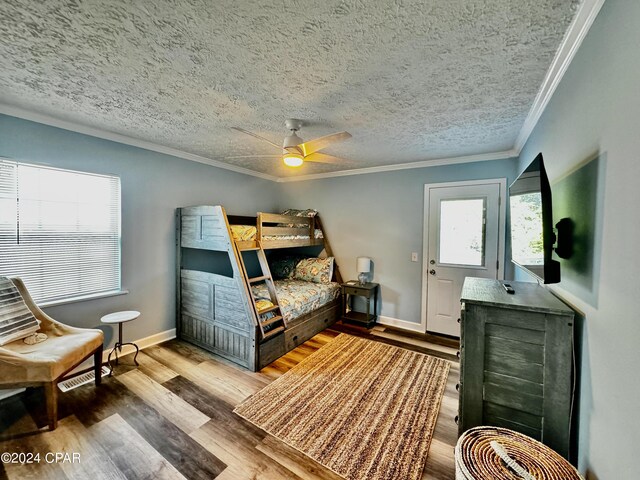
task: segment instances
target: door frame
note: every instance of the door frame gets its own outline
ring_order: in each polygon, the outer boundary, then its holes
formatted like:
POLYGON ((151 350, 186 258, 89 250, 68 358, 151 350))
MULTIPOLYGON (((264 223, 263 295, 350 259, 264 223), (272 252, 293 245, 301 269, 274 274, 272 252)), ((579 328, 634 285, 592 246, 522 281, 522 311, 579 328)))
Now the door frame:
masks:
POLYGON ((429 268, 429 238, 428 240, 429 230, 430 190, 435 188, 472 186, 494 184, 499 184, 498 241, 498 280, 504 279, 505 248, 506 234, 506 178, 489 179, 424 184, 423 236, 423 244, 421 278, 422 289, 421 302, 421 320, 420 324, 422 332, 427 333, 427 290, 428 290, 426 278, 429 268))

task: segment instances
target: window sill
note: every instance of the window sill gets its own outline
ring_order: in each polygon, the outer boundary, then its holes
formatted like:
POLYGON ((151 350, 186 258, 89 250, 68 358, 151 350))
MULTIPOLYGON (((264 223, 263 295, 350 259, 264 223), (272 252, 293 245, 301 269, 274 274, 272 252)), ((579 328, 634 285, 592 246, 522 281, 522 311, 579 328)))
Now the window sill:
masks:
POLYGON ((124 295, 128 294, 130 292, 128 290, 120 289, 101 293, 88 295, 69 298, 38 303, 38 306, 42 308, 57 306, 67 304, 75 303, 84 301, 93 300, 115 296, 124 295))

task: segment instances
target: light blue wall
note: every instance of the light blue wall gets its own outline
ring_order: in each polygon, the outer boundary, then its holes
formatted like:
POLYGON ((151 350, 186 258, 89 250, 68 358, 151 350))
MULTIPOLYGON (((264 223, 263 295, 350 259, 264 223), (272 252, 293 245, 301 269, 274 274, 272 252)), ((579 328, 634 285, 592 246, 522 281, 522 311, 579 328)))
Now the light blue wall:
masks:
POLYGON ((357 278, 356 256, 370 256, 374 263, 374 281, 381 284, 382 309, 381 315, 418 324, 421 318, 423 214, 424 206, 424 184, 494 178, 507 178, 507 185, 514 179, 516 160, 510 159, 378 173, 287 183, 281 184, 280 208, 316 208, 319 212, 344 280, 357 278), (419 262, 411 262, 411 252, 419 252, 419 262))
POLYGON ((520 169, 540 151, 544 153, 554 199, 554 215, 570 215, 576 222, 578 257, 562 263, 562 283, 551 288, 576 308, 584 317, 584 325, 578 333, 578 343, 581 348, 579 400, 579 467, 597 479, 638 479, 637 449, 640 444, 640 380, 640 321, 638 317, 640 289, 640 110, 640 3, 636 0, 607 0, 600 12, 541 119, 521 154, 520 169))
MULTIPOLYGON (((221 204, 227 207, 229 213, 250 215, 262 210, 271 211, 275 206, 276 184, 269 181, 158 153, 7 116, 0 115, 0 156, 26 162, 95 173, 118 175, 121 179, 122 207, 122 285, 130 294, 46 308, 47 312, 55 318, 75 326, 90 327, 99 326, 101 316, 114 311, 132 309, 141 311, 141 318, 125 325, 125 337, 130 340, 143 338, 175 327, 175 262, 174 215, 176 207, 200 204, 221 204)), ((111 328, 106 331, 107 342, 113 343, 111 328)))

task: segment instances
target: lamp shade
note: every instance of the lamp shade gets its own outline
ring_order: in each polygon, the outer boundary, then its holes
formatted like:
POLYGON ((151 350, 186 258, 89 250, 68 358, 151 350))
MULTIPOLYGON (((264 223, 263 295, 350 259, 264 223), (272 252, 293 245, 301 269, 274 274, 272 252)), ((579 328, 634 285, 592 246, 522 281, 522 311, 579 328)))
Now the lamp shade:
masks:
POLYGON ((371 269, 371 259, 368 257, 357 257, 357 272, 360 273, 369 273, 371 269))

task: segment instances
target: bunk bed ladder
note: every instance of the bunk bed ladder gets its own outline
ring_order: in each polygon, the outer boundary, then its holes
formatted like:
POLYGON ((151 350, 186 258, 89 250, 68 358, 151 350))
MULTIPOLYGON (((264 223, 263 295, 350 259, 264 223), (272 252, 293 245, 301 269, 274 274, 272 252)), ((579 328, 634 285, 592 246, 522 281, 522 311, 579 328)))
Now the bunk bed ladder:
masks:
POLYGON ((281 307, 279 305, 275 290, 275 286, 264 251, 259 241, 256 241, 256 247, 246 248, 239 248, 239 258, 244 276, 247 283, 253 307, 256 313, 258 319, 258 323, 262 336, 262 342, 272 338, 285 330, 287 325, 282 315, 281 307), (259 310, 256 308, 256 301, 251 286, 262 281, 266 284, 270 299, 273 306, 259 310), (243 252, 255 251, 261 270, 262 275, 257 277, 249 277, 244 263, 243 252))

